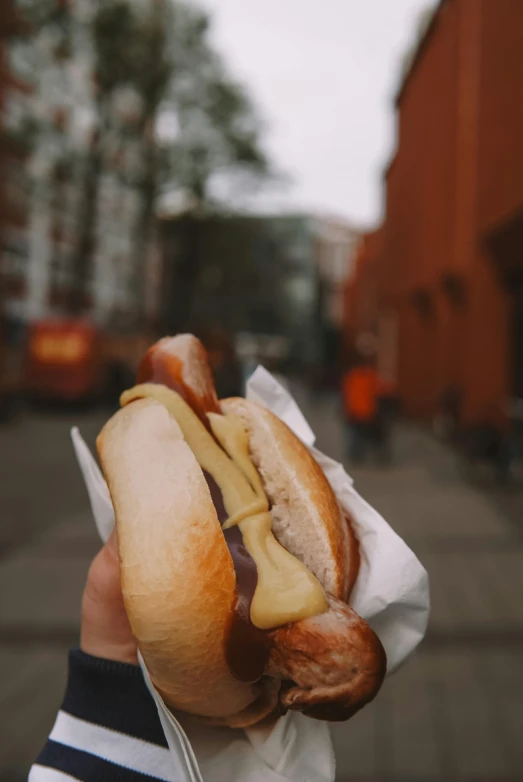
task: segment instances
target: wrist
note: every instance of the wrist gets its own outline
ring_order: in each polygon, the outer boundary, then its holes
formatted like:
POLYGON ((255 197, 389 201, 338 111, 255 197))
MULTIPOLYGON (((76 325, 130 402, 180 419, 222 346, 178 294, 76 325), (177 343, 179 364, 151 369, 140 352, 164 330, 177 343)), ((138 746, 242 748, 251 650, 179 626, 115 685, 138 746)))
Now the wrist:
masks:
POLYGON ((137 650, 135 642, 123 643, 112 643, 100 638, 93 636, 82 628, 80 640, 80 650, 91 657, 113 662, 117 662, 137 666, 138 664, 137 650))
POLYGON ((167 746, 154 700, 147 689, 140 666, 93 656, 80 649, 72 649, 69 655, 69 671, 67 687, 61 709, 73 717, 157 744, 167 746))

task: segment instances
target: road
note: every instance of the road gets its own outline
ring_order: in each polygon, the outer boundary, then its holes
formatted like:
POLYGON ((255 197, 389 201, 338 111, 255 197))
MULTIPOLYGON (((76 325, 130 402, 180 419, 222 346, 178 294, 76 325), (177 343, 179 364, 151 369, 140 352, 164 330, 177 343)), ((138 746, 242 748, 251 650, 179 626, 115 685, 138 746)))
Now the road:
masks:
MULTIPOLYGON (((379 698, 350 722, 333 728, 341 781, 368 782, 477 782, 509 782, 523 778, 523 745, 521 741, 520 708, 523 701, 523 536, 509 510, 515 506, 461 482, 451 455, 420 430, 402 427, 396 436, 394 466, 386 471, 369 466, 354 473, 357 488, 393 525, 421 557, 431 576, 433 611, 428 639, 407 666, 387 681, 379 698)), ((87 567, 98 546, 85 494, 69 442, 69 428, 76 422, 91 445, 104 419, 104 414, 82 412, 31 414, 12 427, 0 429, 0 511, 0 639, 2 738, 0 745, 0 781, 13 782, 27 778, 27 770, 51 726, 63 692, 67 647, 77 641, 79 604, 87 567)), ((300 400, 318 436, 318 446, 340 459, 342 447, 342 432, 334 400, 300 395, 300 400)))

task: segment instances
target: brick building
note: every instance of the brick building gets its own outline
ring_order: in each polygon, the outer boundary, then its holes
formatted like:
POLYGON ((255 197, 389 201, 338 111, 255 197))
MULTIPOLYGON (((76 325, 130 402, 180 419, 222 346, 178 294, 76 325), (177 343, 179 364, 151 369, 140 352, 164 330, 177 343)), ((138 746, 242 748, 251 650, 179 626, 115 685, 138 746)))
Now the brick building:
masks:
MULTIPOLYGON (((130 320, 143 313, 144 297, 148 316, 153 308, 149 257, 144 264, 148 285, 142 286, 142 267, 138 268, 135 250, 137 227, 143 204, 142 187, 145 147, 140 124, 141 106, 139 95, 132 89, 124 86, 113 92, 102 140, 97 141, 101 124, 95 94, 96 57, 90 27, 99 4, 90 0, 51 0, 44 4, 39 24, 32 27, 25 23, 26 36, 12 36, 16 0, 0 0, 0 281, 3 311, 23 324, 34 319, 60 316, 71 309, 73 295, 78 305, 93 321, 105 325, 115 319, 130 320), (92 235, 83 248, 82 237, 89 207, 87 193, 95 177, 88 178, 94 166, 92 153, 97 143, 102 163, 97 181, 92 235), (13 8, 8 17, 7 5, 13 8)), ((151 241, 150 254, 155 250, 151 241)))
POLYGON ((373 232, 362 235, 358 244, 351 275, 345 289, 344 316, 344 331, 349 345, 355 344, 359 332, 375 331, 378 327, 379 314, 377 304, 379 291, 381 260, 383 249, 383 231, 379 229, 373 232))
POLYGON ((347 313, 351 330, 367 326, 370 319, 386 341, 389 367, 394 366, 399 392, 409 413, 426 417, 436 413, 442 394, 450 390, 459 391, 462 421, 467 422, 497 416, 510 397, 523 397, 523 144, 523 102, 517 99, 523 87, 523 3, 517 0, 442 0, 417 49, 397 96, 398 136, 397 151, 385 174, 386 216, 380 236, 381 248, 376 248, 376 235, 369 236, 347 296, 368 298, 373 315, 363 324, 357 310, 347 313))
POLYGON ((361 232, 353 225, 342 220, 318 218, 314 220, 315 230, 315 251, 317 267, 318 311, 318 332, 321 342, 321 365, 323 382, 330 385, 338 386, 343 354, 344 295, 347 279, 352 273, 361 236, 361 232))
POLYGON ((12 57, 13 49, 10 42, 13 35, 21 33, 24 28, 13 3, 6 0, 0 12, 0 284, 2 301, 13 301, 23 296, 26 285, 20 270, 25 264, 28 252, 28 222, 30 185, 27 170, 27 164, 29 155, 27 109, 32 91, 32 85, 27 73, 21 66, 20 60, 12 57))

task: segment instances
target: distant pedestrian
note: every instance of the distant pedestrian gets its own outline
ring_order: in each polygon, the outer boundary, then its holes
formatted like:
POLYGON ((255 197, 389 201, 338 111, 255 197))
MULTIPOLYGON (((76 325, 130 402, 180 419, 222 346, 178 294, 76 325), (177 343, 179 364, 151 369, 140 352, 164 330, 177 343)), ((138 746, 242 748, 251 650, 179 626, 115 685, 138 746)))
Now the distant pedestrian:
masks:
POLYGON ((504 409, 503 424, 499 423, 500 416, 498 414, 498 431, 501 432, 496 457, 495 477, 498 484, 505 486, 513 475, 515 465, 523 459, 523 399, 515 397, 507 400, 504 409))
POLYGON ((397 390, 395 384, 390 380, 379 377, 377 385, 377 409, 376 420, 374 429, 375 439, 375 443, 379 460, 384 465, 389 464, 392 459, 392 429, 398 406, 397 397, 397 390))
POLYGON ((434 422, 434 429, 436 436, 449 441, 455 440, 459 430, 461 415, 460 416, 462 397, 462 393, 460 388, 454 385, 448 385, 439 397, 439 410, 434 422))
POLYGON ((379 383, 377 371, 370 357, 361 356, 352 368, 347 371, 343 377, 342 390, 344 412, 347 425, 348 442, 347 447, 349 460, 354 463, 360 463, 364 461, 369 451, 375 448, 376 442, 376 428, 378 420, 378 401, 379 383))

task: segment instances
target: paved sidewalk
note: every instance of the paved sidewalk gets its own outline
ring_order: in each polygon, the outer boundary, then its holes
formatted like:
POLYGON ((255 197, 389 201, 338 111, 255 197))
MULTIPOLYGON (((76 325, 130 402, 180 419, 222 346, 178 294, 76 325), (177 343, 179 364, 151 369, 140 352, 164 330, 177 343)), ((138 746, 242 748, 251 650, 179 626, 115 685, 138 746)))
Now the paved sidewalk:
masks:
MULTIPOLYGON (((461 483, 449 454, 420 431, 401 429, 396 440, 397 461, 389 471, 367 468, 355 472, 356 488, 381 511, 418 554, 431 573, 433 613, 428 639, 409 664, 387 682, 378 700, 346 724, 332 728, 339 759, 339 779, 360 782, 512 782, 523 778, 523 748, 520 711, 523 699, 523 538, 520 530, 485 493, 461 483)), ((80 492, 48 529, 5 550, 0 565, 0 639, 2 739, 0 743, 0 780, 10 782, 27 778, 27 769, 52 724, 63 690, 66 648, 77 639, 79 603, 86 570, 98 544, 85 499, 80 492)), ((300 400, 318 436, 318 446, 339 459, 341 454, 342 433, 334 400, 318 401, 305 397, 300 400)), ((60 480, 49 469, 47 494, 60 493, 60 480)), ((67 450, 53 461, 53 468, 59 471, 60 459, 72 458, 67 450)), ((37 422, 36 430, 46 429, 46 424, 37 422)))
MULTIPOLYGON (((387 471, 368 467, 353 472, 357 489, 378 509, 413 548, 430 573, 433 609, 428 637, 412 660, 387 682, 377 700, 345 725, 335 726, 333 731, 339 757, 339 778, 364 782, 452 782, 456 780, 506 782, 523 779, 523 748, 521 722, 523 694, 523 530, 501 513, 494 499, 461 481, 452 455, 420 430, 402 428, 395 437, 395 465, 387 471)), ((304 396, 300 401, 318 438, 317 446, 339 459, 343 459, 343 436, 333 399, 314 404, 304 396)))

